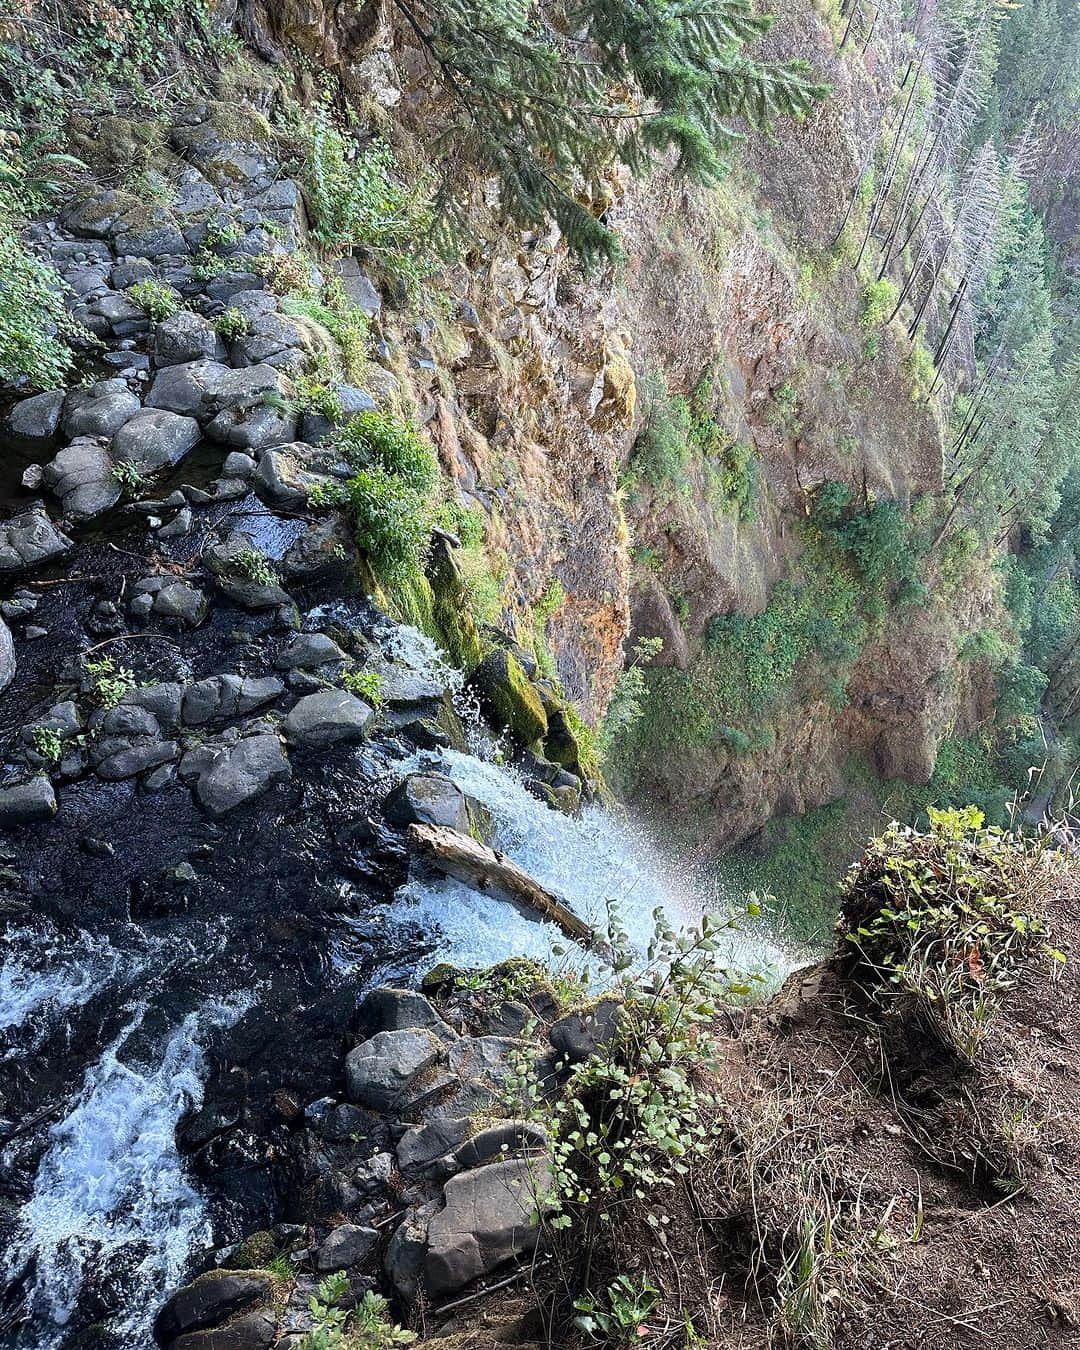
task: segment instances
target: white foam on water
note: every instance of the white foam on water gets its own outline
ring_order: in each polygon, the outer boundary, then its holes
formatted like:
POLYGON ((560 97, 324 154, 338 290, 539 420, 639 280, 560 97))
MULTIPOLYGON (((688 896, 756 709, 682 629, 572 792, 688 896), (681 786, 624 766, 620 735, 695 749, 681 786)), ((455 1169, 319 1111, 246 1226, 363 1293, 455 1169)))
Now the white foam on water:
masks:
MULTIPOLYGON (((573 818, 542 803, 507 768, 451 749, 413 755, 397 766, 402 774, 427 769, 445 773, 465 792, 490 810, 495 825, 491 843, 555 893, 584 921, 605 931, 609 902, 616 908, 619 926, 643 958, 655 931, 654 912, 660 908, 675 929, 697 924, 705 912, 727 908, 702 876, 664 861, 654 842, 627 819, 594 805, 573 818)), ((381 940, 405 949, 418 934, 435 939, 436 950, 428 960, 471 966, 494 964, 511 956, 529 956, 559 970, 576 969, 595 979, 603 979, 602 967, 582 953, 568 950, 567 937, 553 924, 531 919, 506 902, 447 879, 414 876, 396 893, 381 940)), ((724 941, 722 959, 733 968, 760 973, 771 985, 792 966, 790 956, 756 926, 752 931, 733 929, 724 941)), ((400 970, 391 958, 382 969, 387 974, 400 970)))
POLYGON ((59 1013, 83 1006, 117 973, 121 962, 120 954, 107 939, 83 933, 69 940, 57 938, 43 940, 39 933, 20 928, 10 930, 0 938, 4 951, 0 967, 0 1031, 21 1027, 35 1015, 48 1011, 59 1013))
POLYGON ((33 1193, 20 1212, 21 1230, 8 1261, 11 1276, 31 1258, 37 1271, 30 1301, 36 1316, 50 1328, 39 1350, 58 1346, 88 1274, 124 1264, 125 1305, 110 1327, 131 1346, 150 1345, 149 1325, 164 1293, 181 1279, 191 1249, 211 1238, 205 1201, 189 1180, 175 1144, 175 1129, 183 1113, 202 1104, 204 1066, 202 1041, 209 1030, 234 1025, 251 1001, 239 996, 192 1011, 167 1037, 157 1063, 125 1062, 123 1052, 144 1021, 147 1005, 137 1005, 127 1025, 86 1074, 81 1089, 65 1116, 49 1130, 50 1143, 38 1167, 33 1193))

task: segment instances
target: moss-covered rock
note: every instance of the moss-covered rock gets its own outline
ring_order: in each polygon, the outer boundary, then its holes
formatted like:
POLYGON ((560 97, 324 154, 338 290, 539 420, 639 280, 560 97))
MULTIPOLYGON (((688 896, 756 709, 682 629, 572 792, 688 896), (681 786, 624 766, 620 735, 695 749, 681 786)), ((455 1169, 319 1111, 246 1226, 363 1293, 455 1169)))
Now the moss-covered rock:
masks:
POLYGON ((560 707, 548 717, 548 733, 544 743, 545 758, 567 769, 577 772, 582 758, 582 749, 578 738, 564 710, 560 707))
POLYGON ((418 573, 397 583, 387 599, 388 607, 394 617, 419 629, 434 641, 458 668, 468 672, 479 666, 484 654, 484 645, 472 616, 468 592, 451 550, 442 540, 435 540, 425 574, 418 573))
POLYGON ((488 654, 475 670, 469 681, 469 688, 475 693, 482 710, 498 728, 507 730, 518 745, 524 747, 543 740, 548 730, 548 720, 538 693, 528 680, 520 664, 510 651, 498 648, 488 654))

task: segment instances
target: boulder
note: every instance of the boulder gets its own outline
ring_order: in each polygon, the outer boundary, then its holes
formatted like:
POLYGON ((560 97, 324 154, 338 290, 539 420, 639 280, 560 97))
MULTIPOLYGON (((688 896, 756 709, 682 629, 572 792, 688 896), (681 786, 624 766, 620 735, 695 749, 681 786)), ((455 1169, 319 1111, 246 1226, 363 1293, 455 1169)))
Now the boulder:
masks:
POLYGON ((153 1334, 159 1345, 167 1347, 183 1334, 215 1326, 254 1303, 269 1299, 271 1289, 269 1277, 259 1272, 211 1271, 173 1293, 160 1310, 153 1324, 153 1334))
POLYGON ((209 677, 188 686, 183 696, 182 719, 185 725, 200 725, 212 721, 242 716, 278 698, 284 691, 283 682, 275 677, 252 678, 231 673, 209 677))
POLYGON ((617 1035, 619 1029, 622 1013, 620 1002, 610 999, 602 999, 587 1011, 571 1013, 556 1021, 550 1028, 549 1037, 554 1049, 573 1063, 584 1062, 617 1035))
POLYGON ((259 460, 258 467, 251 484, 260 499, 271 506, 287 510, 305 507, 311 490, 330 481, 325 474, 310 471, 310 462, 317 453, 312 447, 301 442, 295 442, 264 451, 259 460))
POLYGON ((10 828, 47 820, 56 815, 58 807, 54 789, 48 778, 37 776, 24 782, 0 789, 0 828, 10 828))
POLYGON ((467 687, 475 693, 481 709, 498 729, 505 728, 518 745, 527 746, 544 739, 548 726, 547 717, 538 694, 528 680, 517 658, 504 648, 494 648, 481 662, 468 681, 467 687))
POLYGON ((217 411, 219 391, 230 372, 227 366, 214 360, 202 359, 163 367, 156 375, 146 400, 146 407, 158 408, 186 417, 193 417, 201 422, 209 420, 217 411))
POLYGON ((64 389, 45 391, 18 402, 10 411, 7 421, 8 433, 20 443, 38 446, 48 445, 57 435, 66 394, 64 389))
POLYGON ((417 1076, 436 1063, 443 1048, 439 1039, 425 1028, 381 1032, 353 1049, 346 1058, 346 1079, 349 1097, 353 1102, 383 1111, 390 1111, 401 1094, 417 1076))
POLYGON ((416 823, 446 826, 463 833, 469 833, 470 821, 467 800, 459 788, 446 776, 433 773, 416 773, 410 775, 389 794, 383 805, 384 817, 393 825, 401 827, 416 823))
POLYGON ((346 654, 330 637, 323 633, 301 633, 292 638, 277 656, 274 663, 277 668, 287 670, 312 670, 324 665, 340 663, 346 661, 346 654))
POLYGON ((76 545, 53 524, 40 502, 35 502, 20 513, 0 523, 0 573, 15 574, 28 571, 72 551, 76 545))
POLYGON ((183 626, 191 628, 198 627, 205 619, 209 609, 209 603, 205 594, 202 590, 183 581, 177 580, 165 586, 155 595, 152 606, 152 613, 163 619, 174 620, 183 626))
POLYGON ((379 1233, 375 1229, 345 1222, 334 1229, 316 1250, 316 1269, 322 1273, 347 1269, 362 1262, 374 1251, 379 1241, 379 1233))
POLYGON ((318 583, 329 584, 343 580, 359 559, 354 539, 342 515, 336 513, 307 528, 290 546, 282 559, 281 566, 284 576, 302 585, 318 583))
POLYGON ((63 428, 66 436, 72 439, 81 436, 92 436, 107 439, 115 435, 140 408, 140 401, 120 378, 99 382, 88 391, 77 390, 68 396, 63 417, 63 428))
POLYGON ((195 796, 211 817, 219 818, 262 795, 275 784, 286 781, 291 777, 291 769, 278 737, 268 732, 245 737, 232 744, 213 748, 195 783, 195 796))
POLYGON ((481 1130, 464 1141, 455 1151, 455 1161, 461 1169, 470 1169, 493 1160, 501 1159, 505 1154, 518 1155, 527 1152, 543 1152, 548 1146, 548 1134, 538 1123, 522 1120, 506 1120, 481 1130))
POLYGON ((356 1018, 357 1029, 366 1038, 379 1032, 415 1029, 431 1030, 442 1039, 453 1040, 455 1034, 431 1002, 422 994, 415 991, 387 986, 379 986, 366 993, 359 1007, 356 1018))
POLYGON ((119 706, 133 706, 145 709, 155 717, 159 725, 173 729, 180 725, 183 687, 179 682, 168 681, 151 685, 141 686, 129 690, 123 695, 119 706))
POLYGON ((445 1207, 429 1222, 423 1272, 429 1293, 439 1298, 457 1292, 475 1280, 492 1272, 507 1260, 533 1252, 539 1236, 535 1215, 550 1184, 546 1163, 514 1159, 495 1163, 452 1177, 444 1189, 445 1207))
POLYGON ((117 503, 122 493, 122 486, 115 476, 113 463, 103 442, 95 438, 79 437, 61 451, 43 470, 43 480, 46 486, 60 498, 64 514, 78 521, 93 519, 117 503))
POLYGON ((427 1234, 429 1223, 439 1207, 436 1200, 410 1209, 390 1240, 384 1260, 384 1269, 399 1296, 408 1302, 416 1296, 427 1249, 427 1234))
POLYGON ((186 1334, 173 1341, 170 1350, 267 1350, 277 1342, 277 1321, 271 1312, 259 1311, 245 1314, 232 1320, 226 1325, 186 1334))
POLYGON ((154 346, 154 361, 159 368, 204 359, 222 360, 225 355, 224 345, 211 322, 202 316, 182 309, 158 325, 154 346))
POLYGON ((161 409, 145 408, 135 414, 113 438, 112 453, 114 460, 130 462, 144 474, 151 474, 180 463, 200 439, 200 424, 193 418, 161 409))
POLYGON ((475 1123, 470 1117, 444 1118, 408 1128, 398 1142, 396 1153, 398 1166, 405 1175, 422 1175, 433 1170, 438 1162, 454 1152, 467 1141, 475 1129, 475 1123))
POLYGON ((375 714, 368 704, 344 690, 328 689, 302 697, 286 717, 284 725, 285 736, 290 744, 305 749, 324 749, 338 743, 358 741, 365 738, 375 714))
POLYGON ((548 732, 544 742, 545 755, 551 761, 569 770, 576 770, 580 764, 581 746, 563 708, 558 708, 548 716, 548 732))
POLYGON ((381 682, 380 693, 383 706, 396 711, 419 709, 427 710, 428 706, 441 703, 446 689, 430 677, 400 664, 388 664, 378 667, 381 682))
POLYGON ((16 661, 13 638, 10 630, 4 621, 0 618, 0 693, 11 683, 16 671, 16 661))

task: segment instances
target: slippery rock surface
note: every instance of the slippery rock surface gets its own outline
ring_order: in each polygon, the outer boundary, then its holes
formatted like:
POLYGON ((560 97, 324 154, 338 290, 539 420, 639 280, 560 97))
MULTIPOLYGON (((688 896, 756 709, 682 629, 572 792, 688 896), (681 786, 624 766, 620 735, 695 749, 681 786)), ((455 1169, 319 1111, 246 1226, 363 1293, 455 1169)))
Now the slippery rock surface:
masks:
POLYGON ((74 546, 73 541, 55 526, 40 503, 35 504, 0 523, 0 573, 17 574, 45 564, 70 552, 74 546))
POLYGON ((0 693, 10 684, 16 673, 16 659, 13 639, 10 629, 4 620, 0 618, 0 693))
POLYGON ((76 522, 90 520, 106 511, 118 502, 122 494, 122 485, 115 473, 115 467, 103 440, 87 436, 79 436, 44 467, 43 478, 45 485, 59 497, 64 514, 76 522))

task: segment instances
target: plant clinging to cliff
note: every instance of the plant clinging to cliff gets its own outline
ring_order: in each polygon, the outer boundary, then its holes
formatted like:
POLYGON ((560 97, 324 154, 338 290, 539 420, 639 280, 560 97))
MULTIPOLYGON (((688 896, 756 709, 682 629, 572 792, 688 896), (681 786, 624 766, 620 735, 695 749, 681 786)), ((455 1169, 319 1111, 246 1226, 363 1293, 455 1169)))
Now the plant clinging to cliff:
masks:
MULTIPOLYGON (((610 197, 605 175, 619 162, 638 174, 674 153, 680 171, 700 182, 715 183, 726 170, 724 159, 740 136, 736 122, 762 127, 779 117, 804 115, 825 92, 804 62, 768 63, 749 58, 743 48, 770 29, 772 18, 755 13, 749 0, 587 0, 580 4, 542 8, 522 0, 440 0, 422 7, 413 0, 393 0, 422 45, 461 118, 452 138, 467 158, 501 180, 503 208, 518 225, 535 227, 554 220, 583 261, 613 260, 619 255, 615 235, 600 218, 610 197)), ((440 202, 453 220, 456 165, 445 161, 440 202)))

